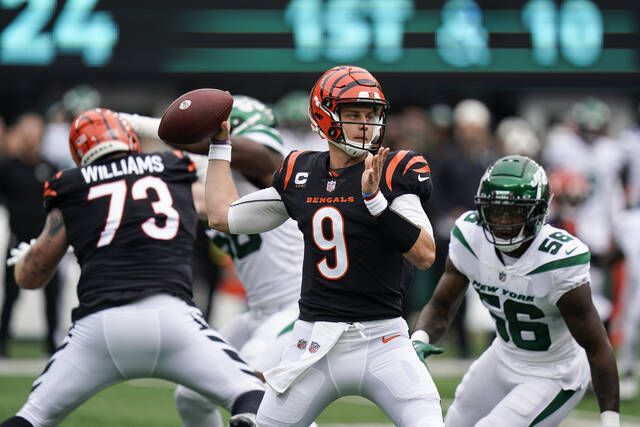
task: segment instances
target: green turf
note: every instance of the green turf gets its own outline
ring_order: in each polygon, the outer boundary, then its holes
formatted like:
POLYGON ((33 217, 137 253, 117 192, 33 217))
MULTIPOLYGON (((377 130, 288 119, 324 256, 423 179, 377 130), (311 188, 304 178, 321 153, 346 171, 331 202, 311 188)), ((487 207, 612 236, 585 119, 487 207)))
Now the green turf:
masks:
MULTIPOLYGON (((120 384, 104 390, 79 407, 61 425, 65 427, 104 427, 118 425, 130 427, 161 427, 178 426, 179 422, 173 400, 173 384, 154 380, 139 380, 120 384)), ((381 422, 388 422, 388 418, 375 406, 352 399, 343 399, 334 403, 322 413, 318 423, 381 422)), ((13 415, 25 401, 34 377, 4 376, 0 378, 0 420, 13 415)), ((450 403, 459 378, 447 378, 435 378, 443 400, 443 407, 447 407, 450 403)), ((595 397, 589 393, 577 408, 583 411, 592 412, 596 420, 598 411, 595 397)), ((622 405, 622 415, 640 416, 640 397, 622 405)))

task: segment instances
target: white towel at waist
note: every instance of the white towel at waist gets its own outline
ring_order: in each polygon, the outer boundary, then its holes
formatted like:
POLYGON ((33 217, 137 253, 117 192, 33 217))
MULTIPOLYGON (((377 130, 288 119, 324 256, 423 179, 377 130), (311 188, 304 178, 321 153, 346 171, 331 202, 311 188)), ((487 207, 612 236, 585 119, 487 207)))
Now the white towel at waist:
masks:
POLYGON ((301 337, 308 342, 307 350, 303 352, 301 356, 294 360, 282 360, 278 366, 267 371, 264 374, 267 384, 278 393, 284 393, 298 377, 328 353, 337 342, 342 335, 351 326, 347 323, 337 322, 314 322, 308 331, 304 331, 308 335, 301 337))

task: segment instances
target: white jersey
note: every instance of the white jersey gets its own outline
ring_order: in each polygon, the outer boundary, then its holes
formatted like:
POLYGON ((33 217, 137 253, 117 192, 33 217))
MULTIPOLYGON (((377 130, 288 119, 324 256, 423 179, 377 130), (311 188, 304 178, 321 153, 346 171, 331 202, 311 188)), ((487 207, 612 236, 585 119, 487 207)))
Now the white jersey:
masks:
POLYGON ((601 254, 608 251, 612 240, 612 224, 614 216, 625 207, 624 193, 620 177, 621 171, 625 164, 625 156, 622 145, 618 141, 605 136, 601 136, 590 144, 586 142, 573 132, 566 130, 556 130, 550 134, 548 142, 543 154, 545 164, 549 170, 564 169, 578 173, 585 177, 590 185, 590 190, 587 198, 576 212, 576 234, 588 244, 593 254, 601 254))
MULTIPOLYGON (((253 310, 276 306, 285 306, 293 304, 298 300, 300 293, 304 247, 303 237, 294 220, 290 219, 277 228, 263 233, 250 235, 230 235, 209 229, 207 233, 217 245, 232 256, 236 272, 246 291, 249 308, 253 310)), ((276 130, 271 128, 270 133, 260 132, 243 132, 242 135, 273 149, 282 149, 282 145, 274 142, 274 134, 279 135, 276 130)), ((232 175, 240 197, 260 189, 240 173, 234 170, 232 175)))
POLYGON ((449 251, 449 257, 457 269, 467 277, 495 321, 497 336, 494 346, 500 359, 514 371, 570 381, 565 386, 569 387, 589 373, 584 351, 572 337, 556 305, 559 299, 567 292, 590 281, 589 268, 590 252, 586 245, 565 231, 546 224, 532 242, 527 251, 510 266, 505 266, 497 255, 495 247, 486 239, 482 227, 478 224, 476 211, 468 211, 458 218, 452 230, 449 251), (566 373, 585 370, 577 377, 566 373))

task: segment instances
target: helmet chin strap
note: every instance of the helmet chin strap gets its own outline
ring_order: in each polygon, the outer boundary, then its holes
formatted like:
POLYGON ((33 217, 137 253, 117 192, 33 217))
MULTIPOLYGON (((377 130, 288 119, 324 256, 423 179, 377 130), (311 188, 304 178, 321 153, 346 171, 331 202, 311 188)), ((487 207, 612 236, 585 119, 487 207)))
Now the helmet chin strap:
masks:
POLYGON ((499 238, 494 235, 495 244, 494 244, 496 248, 500 251, 504 253, 509 253, 514 251, 520 248, 525 242, 529 240, 524 238, 524 230, 525 226, 523 226, 517 236, 513 238, 508 240, 499 238), (508 243, 515 239, 520 239, 518 238, 522 239, 515 243, 508 243))
POLYGON ((330 139, 328 141, 335 146, 339 148, 352 157, 357 158, 361 157, 366 155, 369 151, 365 149, 362 149, 351 146, 344 143, 336 142, 330 139))

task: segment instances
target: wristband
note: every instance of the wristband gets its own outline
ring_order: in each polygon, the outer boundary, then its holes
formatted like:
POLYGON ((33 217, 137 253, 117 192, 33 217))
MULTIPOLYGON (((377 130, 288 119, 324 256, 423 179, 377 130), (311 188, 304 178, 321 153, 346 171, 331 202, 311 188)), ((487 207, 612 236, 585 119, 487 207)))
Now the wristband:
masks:
MULTIPOLYGON (((387 207, 377 218, 387 237, 402 254, 404 254, 410 250, 418 239, 421 229, 398 213, 387 207)), ((383 200, 386 204, 386 199, 383 200)))
POLYGON ((365 205, 368 209, 372 216, 378 217, 388 206, 388 202, 379 189, 373 193, 362 193, 365 205))
POLYGON ((215 139, 211 138, 210 140, 210 144, 215 145, 231 145, 231 143, 230 139, 220 140, 215 139))
POLYGON ((620 427, 620 413, 613 411, 609 410, 601 413, 601 421, 602 427, 620 427))
POLYGON ((231 163, 231 152, 232 148, 228 141, 224 144, 220 143, 214 143, 210 144, 209 148, 208 159, 209 161, 214 160, 223 160, 231 163))
POLYGON ((411 336, 411 341, 420 341, 424 342, 428 344, 430 343, 430 338, 427 332, 423 330, 415 330, 411 336))

